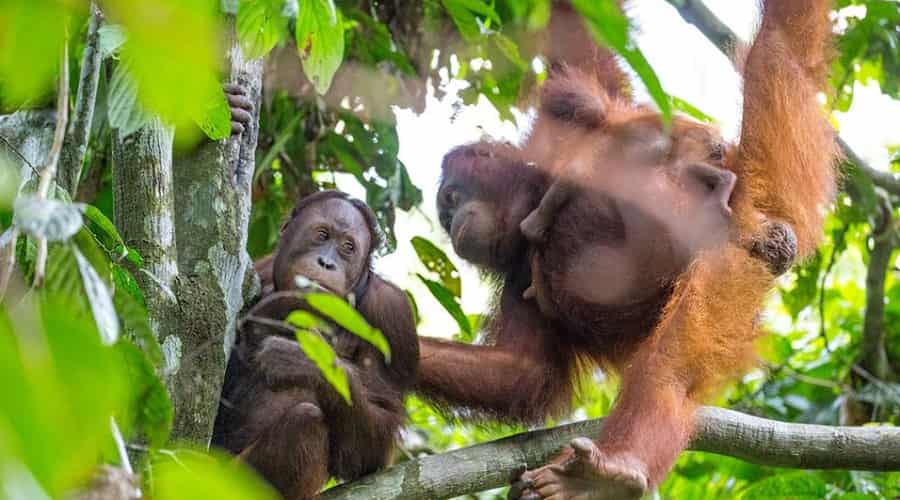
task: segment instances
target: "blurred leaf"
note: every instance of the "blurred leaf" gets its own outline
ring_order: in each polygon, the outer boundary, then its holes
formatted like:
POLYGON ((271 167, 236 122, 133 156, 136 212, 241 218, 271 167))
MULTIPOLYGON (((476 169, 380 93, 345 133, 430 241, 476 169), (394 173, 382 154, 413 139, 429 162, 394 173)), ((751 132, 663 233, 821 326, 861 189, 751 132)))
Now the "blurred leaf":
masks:
POLYGON ((313 308, 322 314, 331 319, 341 327, 373 345, 385 356, 386 361, 390 363, 390 347, 388 342, 381 331, 370 326, 360 313, 341 298, 329 293, 317 293, 306 294, 303 299, 313 308))
POLYGON ((219 87, 216 81, 212 81, 209 86, 214 89, 207 98, 206 105, 202 111, 198 114, 193 116, 193 120, 203 131, 210 140, 220 140, 230 137, 231 133, 231 112, 223 89, 219 87))
POLYGON ((241 461, 228 456, 218 454, 184 450, 173 454, 157 455, 150 477, 154 500, 212 499, 221 500, 274 500, 280 497, 268 484, 241 461))
POLYGON ((417 276, 428 288, 431 293, 458 324, 460 331, 469 336, 472 335, 471 325, 467 317, 451 291, 446 288, 440 283, 430 280, 419 274, 417 276))
POLYGON ((115 343, 119 335, 119 323, 109 290, 94 269, 77 248, 72 247, 82 279, 84 288, 99 332, 104 343, 108 345, 115 343))
POLYGON ((17 228, 37 239, 44 238, 49 242, 55 242, 68 240, 81 228, 83 221, 80 209, 78 205, 50 199, 43 199, 36 196, 23 196, 18 197, 15 203, 15 210, 13 222, 17 228))
POLYGON ((340 14, 331 0, 309 0, 301 4, 296 24, 296 41, 305 74, 313 84, 319 94, 325 94, 330 86, 334 75, 343 60, 344 48, 344 39, 343 26, 340 14))
POLYGON ((126 138, 147 124, 152 118, 138 101, 137 88, 135 81, 128 71, 124 63, 119 63, 114 70, 110 84, 107 108, 107 117, 110 127, 118 130, 120 139, 126 138))
POLYGON ((131 386, 130 396, 132 400, 129 406, 131 412, 125 421, 126 429, 132 431, 128 434, 138 433, 145 438, 148 445, 154 449, 163 446, 167 441, 172 428, 174 412, 168 391, 157 376, 153 366, 144 352, 132 343, 123 340, 116 343, 115 348, 123 358, 123 365, 127 371, 127 376, 131 386))
POLYGON ((288 19, 282 15, 282 9, 284 5, 284 0, 241 0, 236 18, 236 29, 247 59, 255 59, 266 55, 277 45, 286 38, 288 23, 288 19))
POLYGON ((20 462, 51 498, 61 498, 87 477, 96 466, 97 458, 114 450, 109 427, 110 416, 127 412, 127 385, 129 381, 119 358, 111 348, 103 346, 90 318, 73 315, 69 306, 70 300, 44 289, 23 302, 12 312, 0 308, 0 378, 3 382, 3 395, 0 404, 0 463, 20 462))
MULTIPOLYGON (((85 13, 87 2, 61 2, 56 0, 0 1, 0 81, 3 85, 0 95, 1 105, 13 108, 39 98, 53 90, 67 26, 72 16, 80 17, 85 13)), ((77 19, 71 26, 78 25, 77 19)))
POLYGON ((206 0, 106 0, 104 4, 104 11, 110 19, 115 19, 125 27, 128 37, 121 50, 122 62, 126 64, 135 84, 142 107, 161 117, 163 121, 179 130, 176 139, 183 142, 194 138, 189 134, 193 122, 204 123, 214 102, 222 91, 218 78, 224 58, 221 50, 223 37, 221 26, 222 17, 218 11, 219 3, 206 0))
POLYGON ((827 490, 826 485, 822 479, 809 472, 790 472, 776 475, 753 484, 745 490, 741 496, 741 500, 762 500, 781 499, 804 500, 819 500, 826 497, 827 490))
POLYGON ((617 0, 573 0, 573 4, 585 20, 596 40, 612 49, 622 56, 644 83, 649 93, 658 107, 665 123, 670 123, 672 115, 672 108, 670 98, 663 89, 656 74, 641 51, 631 40, 629 36, 630 23, 628 19, 622 12, 617 0))
POLYGON ((304 330, 297 330, 296 336, 302 350, 307 356, 319 369, 325 378, 343 398, 349 405, 353 405, 347 376, 342 367, 337 364, 337 357, 331 345, 317 333, 304 330))
POLYGON ((673 109, 681 112, 702 122, 709 123, 715 123, 716 120, 699 109, 692 104, 680 98, 673 95, 668 95, 673 109))
POLYGON ((101 58, 106 58, 117 52, 127 40, 127 34, 123 26, 118 24, 104 24, 99 29, 99 47, 101 58))
POLYGON ((492 37, 495 44, 502 54, 519 69, 525 71, 528 66, 520 54, 519 49, 516 43, 508 37, 499 33, 495 33, 492 37))
POLYGON ((444 252, 430 241, 421 237, 417 236, 411 239, 411 243, 417 254, 420 260, 430 272, 437 274, 442 285, 452 293, 457 298, 461 297, 461 282, 459 273, 457 269, 444 252))
POLYGON ((779 335, 766 335, 756 342, 757 351, 764 360, 776 366, 786 362, 794 352, 790 342, 786 337, 779 335))
POLYGON ((465 40, 469 42, 475 41, 481 34, 481 28, 479 16, 484 20, 491 20, 499 25, 501 21, 499 17, 492 7, 480 0, 442 0, 442 4, 465 40))

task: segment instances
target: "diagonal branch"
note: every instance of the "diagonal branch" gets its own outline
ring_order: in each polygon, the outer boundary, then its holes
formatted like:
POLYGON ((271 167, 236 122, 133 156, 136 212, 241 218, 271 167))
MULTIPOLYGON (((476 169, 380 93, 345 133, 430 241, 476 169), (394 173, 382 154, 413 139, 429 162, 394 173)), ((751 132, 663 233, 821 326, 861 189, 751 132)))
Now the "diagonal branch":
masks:
MULTIPOLYGON (((729 57, 733 56, 735 48, 745 43, 726 25, 712 13, 702 0, 667 0, 678 12, 685 21, 694 26, 700 31, 724 54, 729 57)), ((900 194, 900 177, 888 172, 883 172, 872 167, 847 144, 836 132, 836 139, 846 159, 856 168, 870 178, 877 185, 894 194, 900 194)))
MULTIPOLYGON (((698 412, 696 432, 689 449, 731 456, 761 465, 803 469, 839 469, 883 471, 900 469, 900 428, 886 427, 837 427, 779 422, 719 408, 705 407, 698 412)), ((389 498, 394 499, 447 498, 504 486, 526 469, 541 465, 577 436, 597 436, 602 426, 602 418, 519 434, 496 441, 405 462, 383 472, 332 489, 322 494, 322 500, 346 500, 360 498, 389 498)))
POLYGON ((102 58, 99 46, 99 29, 103 20, 103 14, 95 3, 91 3, 91 15, 83 57, 72 119, 69 124, 62 151, 59 168, 58 183, 74 199, 81 174, 92 126, 102 58))

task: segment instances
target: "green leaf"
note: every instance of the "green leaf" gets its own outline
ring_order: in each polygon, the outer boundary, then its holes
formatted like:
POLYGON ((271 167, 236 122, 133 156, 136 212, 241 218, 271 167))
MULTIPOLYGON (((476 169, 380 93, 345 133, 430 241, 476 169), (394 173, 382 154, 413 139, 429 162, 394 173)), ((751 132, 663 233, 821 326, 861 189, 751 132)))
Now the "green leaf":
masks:
POLYGON ((215 89, 207 97, 206 105, 201 112, 193 117, 194 121, 211 140, 221 140, 227 138, 231 135, 231 114, 229 106, 223 90, 217 82, 213 82, 210 86, 215 89))
POLYGON ((523 71, 527 68, 527 64, 522 58, 517 44, 508 37, 500 33, 496 33, 492 37, 495 44, 502 54, 519 69, 523 71))
POLYGON ((290 313, 285 320, 289 324, 299 329, 308 330, 323 330, 327 332, 331 332, 331 327, 327 323, 316 316, 306 311, 298 310, 290 313))
POLYGON ((180 131, 175 138, 181 144, 197 137, 189 132, 195 129, 192 124, 208 114, 210 104, 222 90, 217 78, 224 58, 222 52, 224 36, 218 2, 206 0, 106 0, 103 4, 105 14, 123 24, 127 30, 128 38, 121 50, 121 56, 135 82, 138 96, 143 107, 180 131))
POLYGON ((629 34, 630 24, 628 19, 622 12, 617 0, 573 0, 573 4, 586 21, 588 26, 596 40, 612 49, 621 55, 637 74, 646 86, 649 93, 659 108, 663 121, 667 124, 671 122, 672 108, 670 99, 663 89, 656 74, 641 51, 630 39, 629 34))
POLYGON ((124 241, 112 222, 97 207, 90 205, 82 205, 81 208, 87 223, 86 226, 105 249, 116 258, 120 258, 126 256, 129 250, 127 248, 124 241))
POLYGON ((466 41, 472 42, 478 39, 482 33, 482 24, 493 22, 499 26, 501 22, 500 18, 494 9, 488 4, 480 0, 442 0, 442 4, 466 41))
POLYGON ((710 123, 714 123, 717 121, 690 103, 671 94, 669 97, 673 109, 684 113, 702 122, 710 123))
POLYGON ((0 1, 0 81, 4 82, 0 96, 0 104, 10 107, 18 107, 29 101, 38 99, 52 93, 67 27, 71 15, 82 16, 88 4, 84 2, 61 2, 56 0, 0 1))
POLYGON ((241 0, 236 18, 236 30, 247 59, 255 59, 266 55, 273 48, 284 40, 287 33, 288 19, 282 15, 284 0, 241 0))
POLYGON ((333 294, 316 292, 307 294, 303 297, 308 305, 332 320, 341 327, 373 345, 383 354, 387 362, 390 362, 390 347, 388 342, 381 331, 369 325, 365 318, 344 300, 333 294))
POLYGON ((99 47, 101 58, 106 58, 116 53, 127 40, 127 34, 123 26, 118 24, 105 24, 99 28, 98 32, 99 36, 99 47))
POLYGON ((160 345, 150 326, 144 296, 137 283, 128 271, 117 265, 112 265, 111 270, 114 286, 113 301, 116 311, 121 323, 122 334, 143 351, 154 367, 161 367, 163 359, 160 345))
POLYGON ((114 347, 123 358, 123 365, 127 371, 127 379, 131 385, 130 395, 132 400, 129 406, 131 411, 124 422, 126 435, 136 434, 143 436, 151 447, 157 448, 163 446, 167 441, 171 432, 173 422, 174 412, 169 393, 156 374, 153 365, 144 352, 132 343, 124 340, 116 343, 114 347))
POLYGON ((107 108, 107 117, 110 127, 118 130, 119 138, 126 138, 147 124, 152 118, 138 101, 137 87, 125 64, 119 63, 113 72, 110 84, 107 108))
POLYGON ((780 499, 803 500, 818 500, 826 497, 827 490, 825 482, 813 473, 805 472, 791 472, 773 476, 753 484, 745 490, 741 496, 741 500, 765 500, 780 499))
POLYGON ((451 316, 452 316, 457 323, 461 332, 470 337, 472 335, 471 324, 468 318, 455 298, 452 292, 446 288, 440 283, 430 280, 419 274, 417 276, 427 287, 431 293, 451 316))
POLYGON ((83 219, 78 205, 50 199, 45 199, 34 196, 21 196, 16 200, 13 222, 16 227, 33 237, 38 239, 43 238, 50 242, 65 241, 71 238, 82 227, 83 219))
POLYGON ((461 282, 459 273, 457 269, 447 256, 445 252, 428 240, 421 237, 417 236, 411 239, 411 243, 420 260, 430 272, 435 273, 439 278, 442 285, 452 293, 457 298, 461 297, 461 282))
POLYGON ((325 378, 345 400, 348 405, 352 405, 349 383, 346 373, 337 363, 337 357, 331 345, 317 333, 304 330, 297 330, 296 336, 302 350, 314 363, 320 370, 325 378))
POLYGON ((311 0, 302 2, 296 23, 295 36, 303 68, 306 75, 313 84, 318 94, 325 94, 330 86, 332 79, 343 59, 344 47, 344 39, 343 26, 340 15, 331 0, 311 0))
POLYGON ((154 500, 212 499, 221 500, 274 500, 281 497, 263 479, 240 461, 229 455, 214 453, 208 454, 203 451, 184 450, 157 456, 149 475, 154 500))
POLYGON ((109 290, 106 285, 88 261, 77 248, 73 246, 72 250, 75 256, 85 292, 89 302, 93 316, 104 344, 111 345, 115 343, 119 335, 119 323, 109 290))

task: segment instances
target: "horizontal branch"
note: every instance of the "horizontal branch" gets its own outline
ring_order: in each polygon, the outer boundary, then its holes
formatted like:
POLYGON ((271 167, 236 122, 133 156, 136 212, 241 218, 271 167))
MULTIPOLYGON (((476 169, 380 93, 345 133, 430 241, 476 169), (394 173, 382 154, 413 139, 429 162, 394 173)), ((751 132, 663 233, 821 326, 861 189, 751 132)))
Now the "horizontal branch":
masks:
MULTIPOLYGON (((678 12, 685 21, 694 26, 724 54, 728 57, 732 57, 736 47, 744 43, 732 30, 719 19, 715 15, 701 0, 667 0, 678 12)), ((881 171, 872 167, 859 155, 836 132, 836 139, 847 161, 867 176, 877 185, 894 194, 900 194, 900 177, 889 172, 881 171)))
MULTIPOLYGON (((900 428, 884 427, 837 427, 779 422, 719 408, 705 407, 699 410, 695 435, 689 449, 736 457, 758 465, 805 469, 839 469, 880 471, 900 470, 900 428)), ((526 469, 541 465, 577 436, 598 436, 604 419, 597 419, 514 435, 500 440, 405 462, 380 473, 332 489, 322 494, 322 500, 346 500, 358 498, 389 498, 394 499, 447 498, 504 486, 526 469)))

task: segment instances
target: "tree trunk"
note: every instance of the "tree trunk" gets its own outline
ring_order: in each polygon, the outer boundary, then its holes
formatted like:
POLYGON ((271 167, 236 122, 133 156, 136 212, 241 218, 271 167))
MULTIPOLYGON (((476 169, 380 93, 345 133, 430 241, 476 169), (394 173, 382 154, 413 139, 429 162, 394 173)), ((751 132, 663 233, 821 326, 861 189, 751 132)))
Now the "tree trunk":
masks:
MULTIPOLYGON (((182 357, 176 373, 172 392, 175 414, 174 437, 206 444, 210 436, 224 374, 228 351, 232 343, 237 315, 244 305, 244 285, 247 272, 252 269, 251 260, 246 251, 247 233, 251 203, 250 187, 255 164, 255 153, 258 131, 258 116, 241 136, 218 142, 204 144, 190 154, 175 160, 175 214, 179 277, 175 285, 179 307, 177 319, 182 357)), ((230 45, 231 82, 245 87, 258 115, 261 89, 262 60, 246 61, 232 33, 230 45)))

